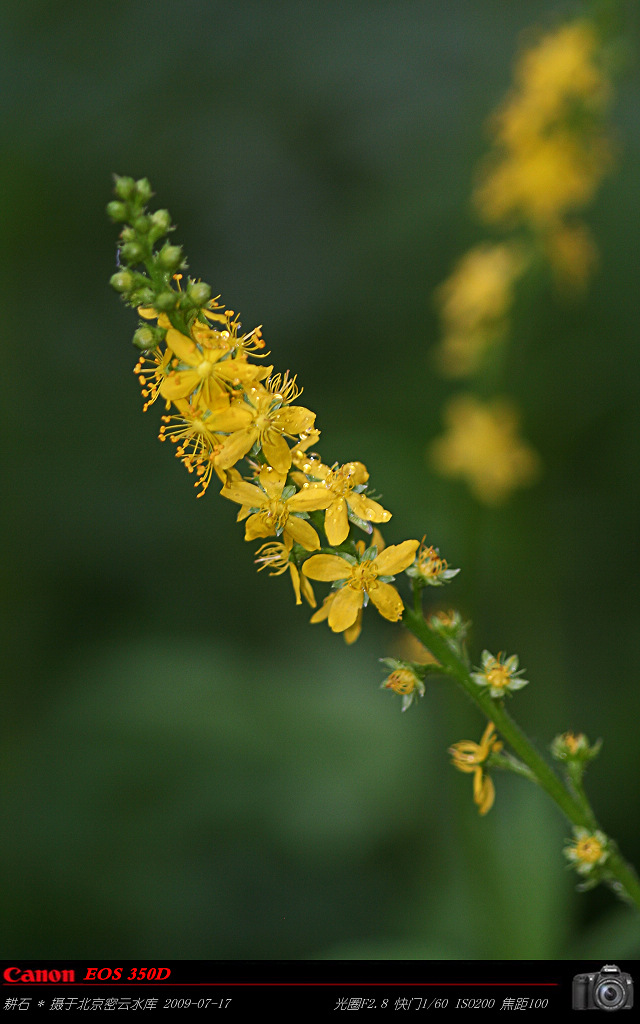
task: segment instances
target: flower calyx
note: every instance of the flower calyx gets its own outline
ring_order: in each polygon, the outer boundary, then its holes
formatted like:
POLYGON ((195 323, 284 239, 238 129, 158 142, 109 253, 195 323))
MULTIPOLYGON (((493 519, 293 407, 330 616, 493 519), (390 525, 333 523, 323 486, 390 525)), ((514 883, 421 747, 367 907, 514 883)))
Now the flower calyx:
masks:
POLYGON ((401 711, 406 711, 417 698, 423 697, 425 692, 424 677, 429 670, 438 670, 440 666, 433 664, 423 664, 391 658, 383 658, 379 661, 392 671, 380 684, 381 688, 390 690, 402 697, 401 711))
POLYGON ((438 549, 433 546, 425 546, 425 537, 423 537, 413 565, 406 570, 408 576, 415 580, 416 585, 420 587, 431 586, 440 586, 449 581, 459 573, 461 569, 450 569, 446 560, 440 557, 438 549))

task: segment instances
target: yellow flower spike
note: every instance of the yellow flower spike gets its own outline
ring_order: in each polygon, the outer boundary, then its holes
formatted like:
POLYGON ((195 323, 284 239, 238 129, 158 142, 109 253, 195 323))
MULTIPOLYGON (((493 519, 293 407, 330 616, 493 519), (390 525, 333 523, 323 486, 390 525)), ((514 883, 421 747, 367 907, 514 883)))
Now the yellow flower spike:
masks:
POLYGON ((475 196, 477 208, 486 221, 510 225, 523 221, 542 231, 560 223, 569 212, 585 205, 591 198, 611 163, 610 147, 602 128, 602 118, 611 97, 611 86, 598 63, 601 44, 592 26, 584 20, 565 25, 543 37, 521 56, 515 71, 516 85, 492 120, 496 149, 484 168, 475 196))
POLYGON ((244 506, 255 510, 246 521, 245 540, 283 535, 285 544, 300 543, 307 551, 317 550, 320 546, 318 534, 308 521, 296 514, 325 508, 331 499, 329 491, 322 493, 321 489, 299 491, 288 496, 284 493, 287 476, 279 473, 270 466, 263 466, 258 476, 258 485, 236 478, 227 482, 220 492, 223 496, 244 506))
POLYGON ((495 788, 489 776, 485 774, 483 767, 492 753, 500 751, 504 744, 496 738, 494 723, 489 721, 479 744, 468 740, 460 741, 452 745, 449 752, 452 757, 452 763, 456 769, 464 773, 473 773, 473 797, 480 815, 484 815, 492 808, 495 798, 495 788))
POLYGON ((400 544, 389 546, 374 559, 362 557, 360 561, 353 562, 338 555, 319 554, 306 560, 302 568, 304 574, 314 580, 343 583, 342 588, 338 589, 331 603, 328 615, 329 626, 335 632, 341 632, 354 625, 359 614, 369 597, 383 617, 394 622, 401 618, 404 607, 402 600, 396 589, 380 577, 392 577, 396 573, 403 571, 413 562, 416 550, 419 545, 418 541, 409 540, 400 544))

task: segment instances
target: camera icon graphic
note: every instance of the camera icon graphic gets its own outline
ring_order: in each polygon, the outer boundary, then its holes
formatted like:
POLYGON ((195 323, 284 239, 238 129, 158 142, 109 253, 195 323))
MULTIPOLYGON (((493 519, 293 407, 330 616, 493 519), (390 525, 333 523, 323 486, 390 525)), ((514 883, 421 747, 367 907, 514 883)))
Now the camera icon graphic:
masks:
POLYGON ((633 1007, 633 995, 634 991, 633 980, 629 974, 621 971, 618 966, 605 964, 598 973, 576 975, 573 980, 572 991, 572 1009, 581 1010, 591 1009, 608 1011, 629 1010, 633 1007))

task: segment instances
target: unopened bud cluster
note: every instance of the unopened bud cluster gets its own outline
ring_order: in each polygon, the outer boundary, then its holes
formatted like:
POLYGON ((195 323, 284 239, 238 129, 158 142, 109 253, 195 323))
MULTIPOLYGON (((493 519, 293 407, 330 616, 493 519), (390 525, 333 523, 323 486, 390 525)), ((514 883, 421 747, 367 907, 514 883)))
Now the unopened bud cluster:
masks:
MULTIPOLYGON (((117 198, 108 204, 107 211, 113 221, 122 224, 118 249, 118 261, 120 268, 110 279, 110 283, 128 305, 135 307, 149 307, 166 314, 172 326, 180 330, 186 330, 211 297, 211 287, 202 281, 189 280, 186 289, 175 289, 173 282, 181 279, 180 271, 187 269, 182 247, 170 244, 166 237, 172 229, 170 213, 164 209, 148 212, 147 204, 153 193, 148 179, 116 176, 114 190, 117 198)), ((152 351, 164 340, 166 330, 143 325, 134 333, 133 344, 142 351, 152 351)))

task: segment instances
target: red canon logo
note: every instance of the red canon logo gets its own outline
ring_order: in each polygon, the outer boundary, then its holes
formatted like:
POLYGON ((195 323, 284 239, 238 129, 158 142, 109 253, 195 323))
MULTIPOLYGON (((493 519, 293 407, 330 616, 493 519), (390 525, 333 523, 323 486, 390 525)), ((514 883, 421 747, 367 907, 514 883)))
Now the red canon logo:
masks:
POLYGON ((15 983, 49 983, 54 984, 75 982, 75 971, 72 969, 46 969, 24 970, 17 966, 12 966, 4 969, 4 978, 6 982, 15 983))

